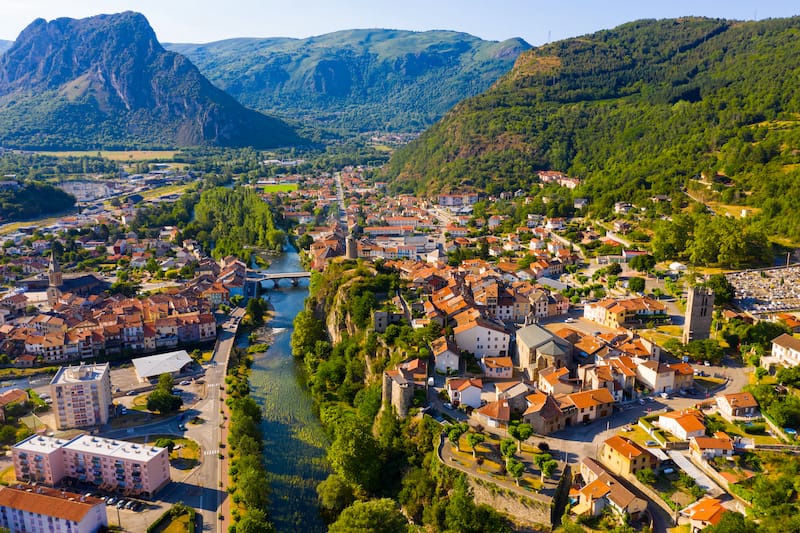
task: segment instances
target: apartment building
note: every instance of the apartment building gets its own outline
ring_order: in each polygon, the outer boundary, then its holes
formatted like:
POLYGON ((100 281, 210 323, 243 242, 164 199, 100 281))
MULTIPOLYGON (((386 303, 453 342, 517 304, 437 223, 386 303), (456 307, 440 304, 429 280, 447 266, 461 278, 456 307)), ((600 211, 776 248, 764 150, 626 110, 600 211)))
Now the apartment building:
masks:
POLYGON ((49 486, 55 486, 64 478, 94 485, 104 490, 115 490, 126 495, 151 497, 170 482, 168 449, 142 445, 119 440, 114 440, 83 434, 69 440, 34 435, 12 447, 12 455, 17 479, 37 482, 49 486))
POLYGON ((104 424, 108 422, 110 408, 112 404, 112 394, 109 363, 103 364, 82 364, 78 366, 61 367, 50 383, 51 394, 56 415, 55 420, 57 429, 85 427, 104 424))
POLYGON ((107 530, 108 524, 105 502, 98 498, 85 497, 79 494, 71 493, 39 486, 16 485, 12 487, 0 487, 0 527, 13 532, 83 533, 95 533, 107 530))

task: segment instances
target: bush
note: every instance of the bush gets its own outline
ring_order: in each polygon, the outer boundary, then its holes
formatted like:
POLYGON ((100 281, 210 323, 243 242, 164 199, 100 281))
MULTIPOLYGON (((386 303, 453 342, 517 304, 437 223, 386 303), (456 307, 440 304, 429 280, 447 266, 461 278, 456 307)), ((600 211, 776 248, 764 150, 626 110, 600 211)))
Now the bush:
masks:
POLYGON ((760 435, 765 433, 766 429, 766 424, 762 423, 750 423, 752 424, 747 424, 743 426, 744 431, 748 434, 755 435, 760 435))

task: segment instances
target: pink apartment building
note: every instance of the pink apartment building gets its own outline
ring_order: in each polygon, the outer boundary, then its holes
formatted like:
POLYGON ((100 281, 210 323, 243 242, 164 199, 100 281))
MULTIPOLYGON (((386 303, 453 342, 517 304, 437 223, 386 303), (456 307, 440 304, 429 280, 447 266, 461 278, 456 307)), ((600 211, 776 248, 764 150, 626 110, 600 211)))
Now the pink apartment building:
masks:
POLYGON ((92 484, 103 490, 116 491, 126 495, 149 498, 170 482, 168 449, 132 443, 126 441, 106 439, 85 434, 69 440, 35 435, 15 445, 12 450, 13 460, 17 479, 54 486, 66 477, 84 483, 92 484))

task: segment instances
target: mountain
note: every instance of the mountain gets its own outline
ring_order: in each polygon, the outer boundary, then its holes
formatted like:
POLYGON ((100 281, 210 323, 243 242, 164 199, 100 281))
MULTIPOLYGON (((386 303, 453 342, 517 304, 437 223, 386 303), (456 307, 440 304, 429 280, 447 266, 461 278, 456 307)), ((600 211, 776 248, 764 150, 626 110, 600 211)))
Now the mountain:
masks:
POLYGON ((98 147, 179 146, 204 145, 272 147, 298 143, 300 139, 290 126, 279 120, 245 108, 230 96, 210 83, 187 58, 162 48, 144 15, 132 12, 97 16, 79 20, 63 18, 49 22, 39 19, 30 24, 0 59, 0 145, 9 147, 93 149, 98 147))
POLYGON ((13 45, 13 41, 1 40, 0 41, 0 54, 1 54, 11 47, 13 45))
POLYGON ((277 38, 263 39, 233 39, 205 44, 165 44, 167 48, 190 58, 210 80, 246 105, 262 111, 295 118, 312 118, 327 126, 335 126, 347 131, 418 131, 431 124, 458 101, 487 89, 495 80, 510 69, 519 54, 531 46, 517 38, 501 42, 485 41, 468 34, 449 31, 416 32, 384 29, 363 29, 342 31, 304 39, 277 38))
POLYGON ((745 22, 694 18, 636 21, 616 28, 531 49, 519 56, 513 69, 485 93, 462 102, 416 140, 394 153, 387 169, 396 189, 426 192, 472 187, 493 193, 529 188, 536 183, 535 172, 542 169, 561 170, 584 181, 574 192, 562 189, 562 196, 589 197, 594 213, 609 214, 616 201, 633 201, 641 205, 652 205, 649 199, 657 194, 673 194, 685 187, 694 187, 723 203, 762 207, 761 222, 772 232, 800 238, 800 222, 793 207, 800 201, 800 94, 796 89, 800 73, 800 18, 745 22))

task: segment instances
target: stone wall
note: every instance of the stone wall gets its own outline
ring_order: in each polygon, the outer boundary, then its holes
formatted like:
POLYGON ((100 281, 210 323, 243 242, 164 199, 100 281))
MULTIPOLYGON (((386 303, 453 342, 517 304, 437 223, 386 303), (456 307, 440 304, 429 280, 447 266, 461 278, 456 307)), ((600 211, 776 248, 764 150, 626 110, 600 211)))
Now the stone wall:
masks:
POLYGON ((533 527, 536 531, 550 531, 552 527, 551 516, 552 499, 543 495, 533 494, 531 498, 526 497, 486 481, 466 476, 473 491, 476 504, 486 504, 503 513, 507 514, 517 523, 533 527))

